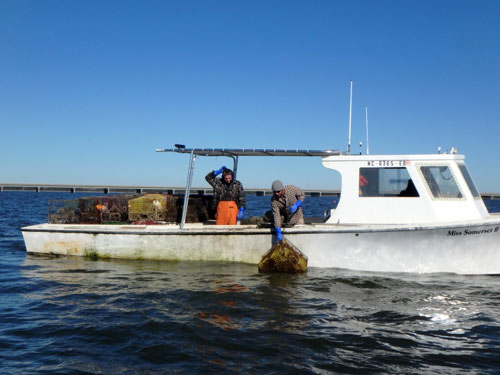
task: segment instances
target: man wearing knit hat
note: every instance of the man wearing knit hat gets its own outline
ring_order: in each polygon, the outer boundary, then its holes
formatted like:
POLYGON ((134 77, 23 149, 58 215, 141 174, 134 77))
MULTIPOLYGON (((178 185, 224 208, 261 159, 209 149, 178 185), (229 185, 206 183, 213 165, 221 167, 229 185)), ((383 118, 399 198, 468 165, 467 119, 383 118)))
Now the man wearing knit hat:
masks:
POLYGON ((282 225, 282 216, 284 219, 284 223, 292 225, 304 223, 302 207, 302 203, 305 198, 304 192, 298 187, 291 185, 284 186, 282 182, 276 179, 272 184, 273 195, 271 199, 271 207, 273 215, 273 219, 277 237, 277 241, 281 241, 283 238, 281 229, 282 225))

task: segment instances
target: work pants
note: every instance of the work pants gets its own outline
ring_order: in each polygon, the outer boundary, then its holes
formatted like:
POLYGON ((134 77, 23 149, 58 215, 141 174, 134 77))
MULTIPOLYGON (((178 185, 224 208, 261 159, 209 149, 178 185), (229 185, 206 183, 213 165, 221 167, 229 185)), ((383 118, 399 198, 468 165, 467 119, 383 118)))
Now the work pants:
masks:
MULTIPOLYGON (((281 222, 283 227, 290 227, 296 224, 304 224, 304 220, 302 208, 300 206, 294 214, 286 213, 286 209, 281 210, 281 222)), ((261 218, 266 222, 274 223, 274 218, 272 210, 267 210, 261 218)))
POLYGON ((220 201, 217 208, 216 225, 236 225, 237 221, 238 208, 236 202, 232 201, 220 201))

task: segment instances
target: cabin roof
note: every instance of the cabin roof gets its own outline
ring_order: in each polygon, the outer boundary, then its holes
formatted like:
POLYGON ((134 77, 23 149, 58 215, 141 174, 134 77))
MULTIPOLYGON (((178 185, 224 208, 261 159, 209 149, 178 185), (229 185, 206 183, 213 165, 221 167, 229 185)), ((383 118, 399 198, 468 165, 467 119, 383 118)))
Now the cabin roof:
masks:
POLYGON ((458 161, 466 159, 463 154, 448 154, 444 153, 440 154, 386 154, 382 155, 372 154, 350 154, 352 155, 341 154, 331 158, 324 159, 324 161, 335 162, 365 162, 390 160, 405 161, 420 161, 424 162, 437 161, 452 161, 450 160, 458 161))

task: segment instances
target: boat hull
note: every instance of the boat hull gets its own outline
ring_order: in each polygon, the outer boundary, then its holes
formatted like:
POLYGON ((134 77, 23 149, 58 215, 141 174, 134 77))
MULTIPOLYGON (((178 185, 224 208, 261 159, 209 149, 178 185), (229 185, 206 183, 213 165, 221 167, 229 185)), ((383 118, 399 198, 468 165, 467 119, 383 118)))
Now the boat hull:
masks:
MULTIPOLYGON (((462 224, 454 223, 436 226, 372 225, 306 225, 284 229, 284 235, 307 255, 309 267, 332 267, 368 271, 393 272, 451 272, 465 274, 500 274, 500 218, 473 223, 462 224)), ((22 228, 27 253, 102 258, 141 259, 175 261, 215 261, 257 264, 276 239, 271 228, 257 228, 253 226, 234 226, 186 225, 182 231, 177 225, 136 226, 132 225, 76 225, 43 224, 22 228)))

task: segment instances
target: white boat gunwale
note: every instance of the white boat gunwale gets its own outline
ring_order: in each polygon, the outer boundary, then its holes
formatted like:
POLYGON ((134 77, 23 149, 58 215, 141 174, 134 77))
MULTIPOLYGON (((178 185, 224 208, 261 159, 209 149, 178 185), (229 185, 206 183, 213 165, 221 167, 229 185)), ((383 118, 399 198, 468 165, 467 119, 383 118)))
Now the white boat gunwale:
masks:
MULTIPOLYGON (((140 228, 126 227, 120 226, 120 228, 107 225, 97 225, 91 228, 82 228, 77 224, 73 224, 75 228, 69 228, 67 224, 40 224, 22 228, 23 232, 75 233, 94 234, 145 235, 204 235, 208 234, 213 235, 244 235, 253 234, 268 235, 275 232, 272 227, 258 228, 253 225, 243 225, 225 226, 222 228, 210 226, 204 227, 197 226, 193 227, 185 227, 183 231, 179 231, 178 224, 169 228, 161 228, 161 225, 153 225, 140 228)), ((491 227, 500 226, 500 218, 493 218, 487 221, 453 222, 440 225, 390 224, 320 224, 299 225, 294 227, 282 229, 284 234, 291 233, 297 234, 318 233, 361 233, 384 232, 414 231, 431 230, 447 230, 459 228, 477 228, 486 226, 491 227)))

